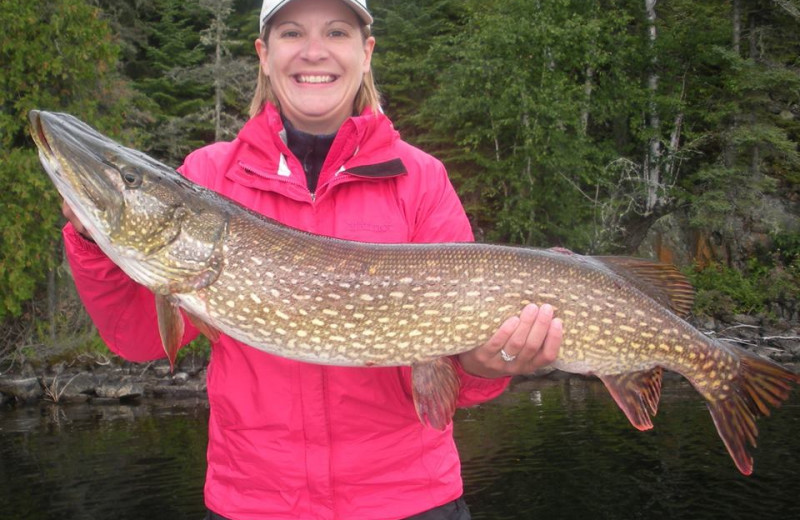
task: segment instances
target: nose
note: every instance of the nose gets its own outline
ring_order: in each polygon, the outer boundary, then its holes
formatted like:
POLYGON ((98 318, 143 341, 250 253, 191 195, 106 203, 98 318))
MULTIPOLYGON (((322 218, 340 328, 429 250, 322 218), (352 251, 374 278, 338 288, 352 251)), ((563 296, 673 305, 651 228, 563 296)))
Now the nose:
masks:
POLYGON ((328 53, 327 48, 323 39, 317 36, 311 36, 306 41, 303 51, 302 57, 310 61, 317 61, 326 57, 328 53))

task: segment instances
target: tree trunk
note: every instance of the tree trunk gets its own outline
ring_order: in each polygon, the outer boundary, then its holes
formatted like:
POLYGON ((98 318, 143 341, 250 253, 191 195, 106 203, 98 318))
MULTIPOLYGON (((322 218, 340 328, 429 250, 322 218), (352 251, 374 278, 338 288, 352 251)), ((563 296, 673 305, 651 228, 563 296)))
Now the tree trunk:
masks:
POLYGON ((657 38, 657 30, 656 26, 657 16, 655 9, 657 0, 645 0, 645 6, 648 23, 648 33, 651 56, 651 69, 648 79, 648 88, 650 92, 650 102, 649 125, 652 134, 644 166, 645 183, 646 187, 645 215, 651 214, 655 209, 658 203, 658 190, 661 180, 661 159, 663 151, 660 136, 661 126, 656 99, 659 83, 659 76, 657 72, 657 58, 655 46, 657 38))
POLYGON ((738 55, 740 55, 741 49, 741 0, 733 0, 732 5, 732 45, 734 52, 738 55))
POLYGON ((583 135, 586 136, 588 132, 588 127, 590 115, 589 109, 591 105, 591 100, 593 88, 594 72, 594 67, 587 65, 586 70, 586 78, 584 84, 584 94, 585 98, 584 102, 585 104, 581 114, 581 130, 583 135))
POLYGON ((214 85, 215 91, 215 108, 214 112, 215 126, 215 141, 221 141, 223 138, 222 123, 222 101, 223 97, 222 80, 222 41, 222 33, 220 29, 222 26, 222 20, 217 20, 216 43, 216 52, 214 69, 215 69, 214 85))

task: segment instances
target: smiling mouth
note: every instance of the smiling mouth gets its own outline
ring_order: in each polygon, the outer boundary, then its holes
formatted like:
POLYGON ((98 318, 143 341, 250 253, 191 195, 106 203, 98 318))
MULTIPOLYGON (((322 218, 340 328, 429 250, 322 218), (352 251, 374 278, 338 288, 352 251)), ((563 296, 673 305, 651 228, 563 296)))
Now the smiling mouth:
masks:
POLYGON ((330 83, 336 80, 336 76, 332 75, 296 75, 295 78, 298 83, 311 84, 321 84, 330 83))

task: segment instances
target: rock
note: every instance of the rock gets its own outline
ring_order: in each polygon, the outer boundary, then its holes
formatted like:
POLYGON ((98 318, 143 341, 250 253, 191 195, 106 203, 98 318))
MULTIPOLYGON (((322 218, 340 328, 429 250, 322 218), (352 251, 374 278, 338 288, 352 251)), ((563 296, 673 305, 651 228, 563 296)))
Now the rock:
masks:
POLYGON ((206 357, 199 353, 192 351, 184 356, 179 363, 177 368, 182 371, 192 376, 197 374, 205 367, 206 361, 206 357))
POLYGON ((101 398, 128 399, 139 397, 144 393, 144 387, 142 383, 129 376, 124 376, 118 380, 109 379, 97 386, 96 391, 97 396, 101 398))
POLYGON ((161 378, 166 377, 170 374, 170 367, 168 361, 158 361, 153 365, 152 369, 156 376, 161 378))
POLYGON ((201 378, 194 378, 181 385, 170 384, 166 381, 162 381, 161 384, 156 385, 152 389, 153 396, 168 399, 179 399, 205 397, 206 389, 206 383, 205 376, 201 378))
POLYGON ((98 384, 98 380, 92 373, 80 372, 73 375, 68 379, 62 378, 64 382, 63 393, 64 397, 71 398, 77 398, 83 395, 84 396, 94 392, 98 384))
POLYGON ((10 377, 2 376, 0 379, 0 393, 11 396, 17 400, 25 402, 36 400, 42 397, 43 390, 38 377, 10 377))
POLYGON ((732 321, 736 324, 749 326, 756 327, 760 326, 761 322, 760 317, 746 314, 737 314, 733 316, 732 321))
POLYGON ((748 316, 746 322, 739 321, 739 319, 735 317, 735 323, 722 329, 720 332, 720 337, 728 337, 744 339, 750 342, 756 342, 760 339, 762 335, 760 326, 758 324, 758 320, 748 316))
POLYGON ((768 343, 778 349, 794 358, 800 358, 800 339, 794 339, 795 338, 800 338, 800 336, 796 336, 796 332, 794 336, 790 335, 770 339, 768 343))
POLYGON ((98 381, 91 373, 81 372, 65 373, 61 372, 51 376, 49 375, 41 377, 41 382, 44 392, 44 398, 52 402, 71 401, 85 401, 89 393, 93 393, 98 381))
POLYGON ((698 319, 698 323, 695 324, 700 330, 705 331, 712 331, 717 329, 717 324, 716 320, 712 317, 707 316, 703 316, 702 319, 698 319))

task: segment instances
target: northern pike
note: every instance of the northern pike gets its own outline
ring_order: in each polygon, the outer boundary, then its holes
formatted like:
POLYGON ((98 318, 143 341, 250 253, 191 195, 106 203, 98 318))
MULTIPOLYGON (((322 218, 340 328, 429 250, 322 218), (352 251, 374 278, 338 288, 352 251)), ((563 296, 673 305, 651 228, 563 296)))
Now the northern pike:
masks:
POLYGON ((705 399, 719 434, 740 472, 750 474, 754 465, 747 445, 756 446, 756 419, 784 401, 800 378, 791 371, 737 347, 710 338, 683 320, 693 304, 693 288, 674 267, 633 258, 583 256, 565 251, 473 243, 425 244, 380 244, 353 242, 313 235, 281 225, 187 179, 173 169, 140 152, 118 144, 71 115, 32 110, 28 118, 43 167, 103 252, 135 281, 151 289, 157 301, 160 331, 170 363, 174 362, 184 327, 179 308, 213 341, 223 333, 253 347, 280 356, 311 363, 356 366, 412 366, 415 407, 422 422, 442 429, 453 417, 458 381, 448 357, 482 345, 506 318, 518 314, 526 303, 551 304, 564 322, 562 347, 553 367, 572 373, 595 375, 601 379, 631 423, 641 431, 652 428, 660 396, 663 370, 675 371, 688 379, 705 399))

